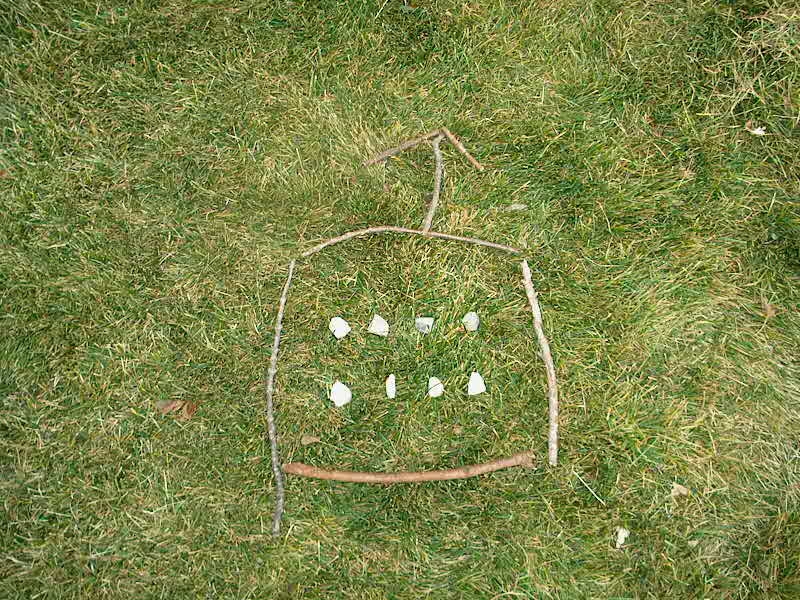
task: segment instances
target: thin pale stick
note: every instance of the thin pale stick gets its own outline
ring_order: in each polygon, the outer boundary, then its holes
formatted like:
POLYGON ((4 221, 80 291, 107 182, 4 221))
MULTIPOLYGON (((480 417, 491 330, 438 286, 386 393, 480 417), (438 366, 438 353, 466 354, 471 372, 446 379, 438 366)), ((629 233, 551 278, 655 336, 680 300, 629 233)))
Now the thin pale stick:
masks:
POLYGON ((604 506, 606 506, 606 502, 589 486, 577 472, 574 472, 575 474, 581 482, 600 503, 604 506))
POLYGON ((473 157, 466 149, 457 137, 446 128, 442 128, 441 131, 447 138, 449 142, 453 144, 467 159, 472 165, 480 171, 484 171, 484 166, 473 157))
POLYGON ((323 469, 301 463, 289 463, 283 466, 286 473, 313 478, 358 483, 383 484, 406 483, 414 483, 432 481, 439 481, 468 478, 511 467, 520 466, 533 467, 533 455, 530 451, 507 457, 484 463, 464 466, 452 469, 422 472, 398 472, 392 473, 348 471, 323 469))
POLYGON ((272 527, 272 536, 279 536, 280 528, 285 502, 284 476, 281 467, 277 432, 275 423, 273 402, 275 378, 277 370, 278 355, 282 329, 282 323, 296 260, 292 260, 289 265, 287 278, 280 299, 278 311, 276 318, 271 358, 265 386, 266 406, 266 413, 271 450, 272 466, 275 479, 276 495, 276 503, 272 527))
POLYGON ((559 415, 558 392, 555 368, 549 344, 543 329, 542 313, 538 301, 538 295, 533 286, 530 268, 526 260, 521 261, 524 287, 529 301, 534 321, 534 328, 536 332, 546 370, 548 389, 549 421, 548 444, 548 456, 549 464, 553 466, 557 465, 558 457, 558 423, 559 415))
POLYGON ((442 133, 439 129, 429 132, 420 137, 408 140, 393 148, 384 151, 372 158, 364 162, 362 166, 369 166, 383 161, 403 151, 414 147, 430 139, 434 138, 442 133))
POLYGON ((440 147, 443 136, 440 135, 433 139, 433 151, 435 159, 435 166, 434 187, 432 197, 426 217, 423 224, 422 230, 426 232, 430 231, 435 213, 438 206, 443 174, 443 159, 440 147))
POLYGON ((303 252, 301 256, 305 258, 317 253, 330 246, 355 238, 385 232, 419 235, 429 237, 468 243, 491 248, 508 252, 515 254, 521 254, 521 250, 513 247, 474 238, 465 237, 436 232, 419 230, 394 226, 376 226, 369 228, 348 232, 339 236, 329 239, 303 252))

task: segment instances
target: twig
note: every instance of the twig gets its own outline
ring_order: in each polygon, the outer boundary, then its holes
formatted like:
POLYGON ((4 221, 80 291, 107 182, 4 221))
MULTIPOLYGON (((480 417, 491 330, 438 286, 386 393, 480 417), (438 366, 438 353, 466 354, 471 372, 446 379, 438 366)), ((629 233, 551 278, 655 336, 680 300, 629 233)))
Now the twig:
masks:
POLYGON ((541 310, 538 301, 538 295, 533 286, 530 268, 526 260, 522 260, 521 264, 523 275, 523 282, 533 315, 534 325, 546 370, 548 389, 549 419, 548 448, 548 459, 551 466, 557 465, 558 457, 558 422, 559 414, 558 393, 555 368, 548 340, 544 334, 541 310))
POLYGON ((581 482, 600 503, 604 506, 606 506, 605 502, 583 479, 576 471, 575 474, 581 482))
POLYGON ((276 495, 276 504, 273 518, 272 531, 273 536, 278 536, 285 503, 284 477, 282 472, 278 445, 278 439, 274 416, 274 408, 273 403, 274 387, 282 328, 282 323, 296 260, 292 260, 289 265, 287 278, 280 299, 278 311, 276 318, 274 336, 269 368, 265 385, 266 407, 266 413, 271 450, 272 466, 275 479, 276 495))
POLYGON ((329 470, 315 467, 301 463, 289 463, 284 466, 284 471, 291 474, 320 479, 359 483, 384 484, 426 482, 468 478, 511 467, 520 466, 533 467, 533 454, 529 452, 524 452, 505 458, 498 459, 485 463, 470 465, 452 469, 422 472, 400 472, 390 473, 329 470))
POLYGON ((440 144, 444 136, 440 135, 433 139, 433 150, 435 161, 435 166, 434 187, 432 197, 426 217, 423 224, 422 230, 426 232, 430 231, 435 212, 438 206, 441 187, 443 174, 443 161, 440 144))
POLYGON ((474 158, 466 149, 457 137, 446 128, 442 128, 441 131, 447 138, 449 142, 453 144, 467 159, 472 165, 480 171, 484 170, 483 165, 474 158))
POLYGON ((439 129, 429 132, 420 137, 408 140, 393 148, 384 151, 372 158, 364 162, 362 166, 369 166, 383 161, 403 151, 414 147, 432 138, 434 138, 442 133, 439 129))
POLYGON ((348 232, 339 236, 329 239, 303 252, 301 256, 305 258, 317 253, 328 247, 348 240, 354 238, 379 233, 391 232, 396 233, 412 234, 448 240, 464 242, 517 254, 521 253, 520 249, 479 239, 441 233, 394 226, 376 226, 369 228, 348 232))

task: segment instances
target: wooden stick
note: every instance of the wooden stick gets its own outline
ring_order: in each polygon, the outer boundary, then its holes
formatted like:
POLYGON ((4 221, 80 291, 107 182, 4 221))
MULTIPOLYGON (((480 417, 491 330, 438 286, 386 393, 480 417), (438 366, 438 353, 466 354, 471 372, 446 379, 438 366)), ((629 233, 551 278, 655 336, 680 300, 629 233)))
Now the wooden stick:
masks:
POLYGON ((442 133, 441 131, 437 129, 417 138, 411 139, 404 142, 393 148, 383 151, 371 159, 364 162, 362 166, 369 166, 383 161, 403 151, 414 147, 430 139, 434 138, 442 133))
POLYGON ((287 278, 280 299, 278 311, 276 318, 274 336, 269 368, 266 379, 265 387, 266 405, 266 413, 271 450, 272 466, 275 479, 276 493, 276 504, 273 517, 272 536, 279 536, 280 528, 285 502, 284 476, 281 467, 277 433, 274 416, 274 408, 273 404, 274 388, 283 318, 296 261, 292 260, 289 265, 287 278))
POLYGON ((330 470, 319 468, 301 463, 289 463, 284 466, 284 471, 291 474, 320 479, 359 483, 381 484, 412 483, 431 481, 439 481, 468 478, 511 467, 520 466, 533 467, 533 454, 529 452, 523 452, 510 457, 498 459, 485 463, 470 465, 452 469, 422 472, 399 472, 391 473, 330 470))
POLYGON ((419 230, 394 226, 377 226, 348 232, 339 236, 329 239, 303 252, 301 256, 305 258, 317 253, 328 247, 357 237, 361 237, 373 234, 386 232, 410 234, 436 238, 454 241, 459 241, 504 251, 516 254, 521 254, 521 250, 513 247, 478 239, 436 232, 419 230))
POLYGON ((548 448, 548 458, 550 466, 556 466, 558 459, 558 423, 559 415, 558 392, 555 369, 549 343, 544 333, 542 315, 538 300, 538 295, 533 286, 530 268, 526 260, 522 260, 521 264, 523 275, 523 282, 533 315, 534 325, 546 370, 548 389, 549 419, 548 448))
POLYGON ((446 128, 442 128, 441 131, 447 138, 449 142, 453 144, 467 159, 472 165, 480 171, 484 170, 483 165, 474 158, 466 149, 460 141, 459 139, 446 128))
POLYGON ((440 135, 433 139, 433 150, 435 161, 435 166, 434 187, 432 197, 426 217, 423 224, 422 230, 426 232, 430 231, 435 212, 438 206, 443 174, 443 161, 440 144, 444 136, 440 135))

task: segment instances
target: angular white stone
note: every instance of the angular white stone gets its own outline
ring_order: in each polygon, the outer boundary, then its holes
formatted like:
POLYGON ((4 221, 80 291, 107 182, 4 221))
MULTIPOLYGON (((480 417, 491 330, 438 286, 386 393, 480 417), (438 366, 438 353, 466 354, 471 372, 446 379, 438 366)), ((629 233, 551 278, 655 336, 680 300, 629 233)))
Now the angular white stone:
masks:
POLYGON ((433 327, 434 323, 434 318, 430 317, 420 317, 415 319, 415 326, 418 331, 424 334, 430 333, 433 327))
POLYGON ((389 333, 389 325, 386 320, 379 315, 375 314, 372 319, 368 327, 368 332, 376 335, 386 337, 389 333))
POLYGON ((466 331, 471 332, 476 331, 479 327, 480 323, 480 319, 477 313, 473 311, 466 313, 462 319, 462 323, 466 331))
POLYGON ((329 329, 336 339, 341 339, 347 335, 351 330, 351 328, 347 322, 342 318, 337 316, 332 318, 329 323, 329 329))
POLYGON ((430 377, 428 383, 428 395, 433 398, 441 396, 444 392, 444 384, 439 379, 435 377, 430 377))
POLYGON ((394 399, 396 396, 396 379, 394 374, 390 374, 386 379, 385 384, 386 394, 389 399, 394 399))
POLYGON ((471 396, 478 395, 486 391, 486 386, 483 378, 479 372, 475 371, 471 373, 468 384, 468 388, 467 393, 471 396))
POLYGON ((336 407, 341 407, 349 403, 352 398, 352 393, 348 386, 337 380, 333 385, 330 391, 329 397, 336 407))

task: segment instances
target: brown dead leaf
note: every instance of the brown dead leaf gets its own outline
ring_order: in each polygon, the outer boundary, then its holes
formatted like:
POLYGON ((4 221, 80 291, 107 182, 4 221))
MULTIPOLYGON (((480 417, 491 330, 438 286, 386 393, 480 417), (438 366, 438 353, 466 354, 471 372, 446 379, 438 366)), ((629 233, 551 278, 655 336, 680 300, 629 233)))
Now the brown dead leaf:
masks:
POLYGON ((195 402, 186 401, 182 407, 181 415, 179 417, 180 420, 185 421, 191 419, 197 411, 198 406, 195 402))
POLYGON ((306 446, 321 442, 321 440, 319 437, 311 435, 303 435, 300 440, 301 445, 306 446))
POLYGON ((10 178, 11 177, 10 172, 4 169, 0 169, 0 179, 10 178))
POLYGON ((453 428, 453 434, 457 436, 459 436, 463 434, 463 427, 459 425, 454 425, 453 428))
POLYGON ((684 486, 675 482, 674 481, 672 485, 671 496, 673 498, 677 498, 681 496, 687 496, 690 494, 690 490, 684 486))
POLYGON ((156 403, 156 409, 160 414, 165 415, 180 409, 183 407, 184 401, 180 400, 161 400, 156 403))
POLYGON ((770 319, 776 317, 779 309, 778 307, 766 301, 766 299, 762 299, 762 305, 765 318, 770 319))

